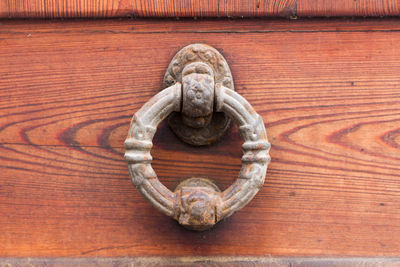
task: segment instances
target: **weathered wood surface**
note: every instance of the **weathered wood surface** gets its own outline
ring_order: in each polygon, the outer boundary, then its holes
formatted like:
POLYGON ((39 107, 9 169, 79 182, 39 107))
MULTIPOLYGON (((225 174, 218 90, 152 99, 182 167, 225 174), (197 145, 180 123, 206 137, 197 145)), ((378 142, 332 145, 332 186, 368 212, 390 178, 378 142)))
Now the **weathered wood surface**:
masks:
MULTIPOLYGON (((400 230, 400 46, 400 20, 349 21, 345 20, 295 22, 248 20, 240 21, 191 21, 121 20, 61 22, 3 21, 0 26, 0 209, 0 257, 186 256, 266 256, 399 256, 400 230), (264 119, 272 146, 271 153, 272 158, 265 185, 249 205, 210 231, 201 233, 189 232, 155 210, 138 193, 131 183, 123 156, 123 144, 132 114, 160 89, 163 75, 172 57, 181 47, 194 42, 208 43, 223 53, 231 67, 237 91, 247 99, 264 119)), ((194 148, 180 142, 164 124, 157 132, 153 151, 154 167, 162 181, 172 189, 180 179, 192 176, 208 176, 225 188, 236 178, 240 167, 241 141, 235 128, 219 143, 205 148, 194 148)))
POLYGON ((152 17, 246 17, 296 17, 319 16, 396 16, 400 15, 400 2, 395 0, 314 0, 268 0, 264 1, 256 0, 234 0, 230 1, 222 0, 128 0, 78 0, 74 1, 62 0, 24 0, 10 1, 2 0, 0 4, 0 17, 7 18, 21 18, 88 17, 124 17, 129 16, 152 17))
POLYGON ((97 257, 75 258, 1 258, 0 263, 7 267, 12 266, 50 266, 59 267, 110 266, 144 266, 148 267, 157 266, 169 267, 184 266, 203 266, 212 267, 217 266, 244 267, 254 267, 258 266, 263 267, 269 266, 274 267, 319 267, 338 266, 343 267, 366 266, 383 266, 394 267, 400 265, 400 258, 390 258, 386 257, 382 258, 377 257, 367 258, 309 258, 289 257, 285 258, 265 257, 248 257, 235 256, 237 257, 217 256, 212 257, 204 256, 196 257, 130 257, 102 258, 97 257))

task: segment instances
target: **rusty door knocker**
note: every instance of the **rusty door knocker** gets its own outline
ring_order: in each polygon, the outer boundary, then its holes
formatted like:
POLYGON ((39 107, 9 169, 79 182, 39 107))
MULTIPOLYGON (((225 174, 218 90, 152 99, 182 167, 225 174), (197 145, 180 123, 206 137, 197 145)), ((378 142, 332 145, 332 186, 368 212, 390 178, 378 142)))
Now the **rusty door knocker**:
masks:
POLYGON ((152 98, 140 109, 133 116, 125 146, 126 150, 125 159, 128 164, 129 173, 133 183, 140 192, 155 208, 177 220, 182 225, 193 230, 206 230, 224 218, 229 216, 243 207, 253 198, 264 183, 267 167, 270 160, 269 151, 270 147, 262 118, 243 97, 234 91, 231 73, 227 63, 221 54, 212 47, 202 44, 192 44, 181 49, 175 56, 168 67, 164 80, 164 89, 152 98), (231 118, 237 123, 241 136, 244 140, 242 147, 244 154, 242 158, 242 167, 237 180, 223 192, 210 180, 206 178, 189 178, 180 183, 173 193, 159 181, 156 174, 151 166, 152 157, 150 153, 152 146, 152 140, 158 124, 169 115, 169 123, 174 132, 183 140, 193 145, 201 145, 210 144, 218 139, 228 129, 231 118))

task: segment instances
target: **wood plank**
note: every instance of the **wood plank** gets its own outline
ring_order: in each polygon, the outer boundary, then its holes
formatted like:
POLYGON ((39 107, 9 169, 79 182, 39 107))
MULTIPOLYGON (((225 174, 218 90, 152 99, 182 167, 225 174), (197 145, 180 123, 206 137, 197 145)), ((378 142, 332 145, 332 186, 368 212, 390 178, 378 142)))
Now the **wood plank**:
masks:
MULTIPOLYGON (((0 34, 0 212, 0 257, 75 257, 164 256, 334 256, 398 256, 400 237, 399 131, 400 104, 400 21, 394 20, 386 24, 380 20, 363 22, 334 20, 321 24, 317 21, 302 21, 292 32, 293 22, 249 20, 243 25, 236 23, 226 26, 226 21, 185 22, 142 20, 68 22, 3 22, 0 34), (153 209, 131 185, 122 153, 130 118, 139 107, 160 89, 162 78, 169 61, 180 47, 195 42, 205 42, 219 49, 229 62, 238 92, 248 99, 264 119, 272 146, 272 159, 264 187, 248 206, 210 231, 199 233, 189 232, 153 209)), ((225 188, 235 179, 240 168, 241 142, 234 127, 220 143, 204 148, 194 148, 181 143, 164 123, 156 134, 154 151, 154 167, 162 181, 172 189, 180 179, 196 175, 208 176, 225 188)))
POLYGON ((393 0, 360 0, 356 1, 336 0, 268 0, 264 1, 256 0, 235 0, 231 1, 221 0, 172 0, 168 1, 152 0, 79 0, 75 1, 59 0, 21 0, 17 1, 0 1, 0 18, 59 18, 106 17, 130 17, 134 16, 145 17, 291 17, 289 18, 316 16, 316 17, 345 16, 398 16, 400 12, 400 2, 393 0))

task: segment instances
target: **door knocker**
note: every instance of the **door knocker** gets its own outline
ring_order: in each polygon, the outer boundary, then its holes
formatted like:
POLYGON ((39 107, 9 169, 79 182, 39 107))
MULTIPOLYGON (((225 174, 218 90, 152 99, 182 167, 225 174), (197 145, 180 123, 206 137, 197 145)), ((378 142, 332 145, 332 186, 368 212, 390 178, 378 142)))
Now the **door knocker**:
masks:
POLYGON ((269 151, 270 147, 262 118, 243 97, 234 91, 232 76, 227 63, 221 54, 212 47, 202 44, 192 44, 181 49, 172 60, 164 78, 164 89, 153 97, 138 110, 133 117, 125 144, 126 152, 124 157, 128 164, 129 173, 133 183, 142 195, 157 209, 176 220, 185 227, 194 230, 205 230, 244 207, 256 194, 263 185, 268 165, 270 161, 269 151), (158 124, 169 116, 168 122, 175 134, 187 143, 194 145, 208 145, 218 140, 229 127, 231 119, 238 125, 240 134, 244 141, 243 146, 242 167, 237 180, 232 185, 222 192, 212 181, 206 178, 189 178, 180 183, 173 193, 159 181, 155 172, 151 166, 152 157, 150 153, 153 144, 152 140, 157 128, 158 124))

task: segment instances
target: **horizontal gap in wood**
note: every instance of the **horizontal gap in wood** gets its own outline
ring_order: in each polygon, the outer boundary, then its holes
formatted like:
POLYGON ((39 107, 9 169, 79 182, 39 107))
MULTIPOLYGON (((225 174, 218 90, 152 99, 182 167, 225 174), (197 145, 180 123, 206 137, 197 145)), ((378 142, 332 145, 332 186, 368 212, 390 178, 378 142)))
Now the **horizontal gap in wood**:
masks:
POLYGON ((269 19, 261 18, 234 20, 212 19, 207 19, 195 20, 187 18, 177 20, 159 19, 155 18, 133 19, 126 18, 124 19, 106 19, 100 20, 80 19, 60 20, 62 19, 48 20, 0 20, 0 34, 24 35, 31 34, 61 35, 80 34, 88 35, 117 34, 168 34, 179 33, 186 34, 190 33, 203 34, 256 34, 287 33, 291 34, 302 33, 366 33, 380 32, 395 33, 400 31, 400 18, 394 18, 379 19, 375 18, 320 18, 289 20, 283 19, 269 19))

